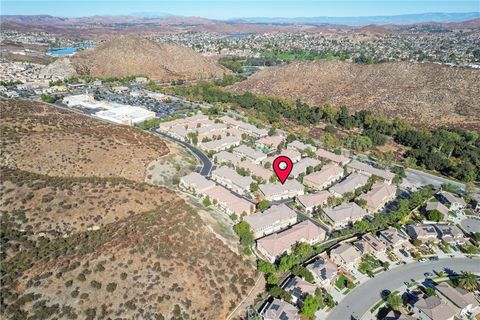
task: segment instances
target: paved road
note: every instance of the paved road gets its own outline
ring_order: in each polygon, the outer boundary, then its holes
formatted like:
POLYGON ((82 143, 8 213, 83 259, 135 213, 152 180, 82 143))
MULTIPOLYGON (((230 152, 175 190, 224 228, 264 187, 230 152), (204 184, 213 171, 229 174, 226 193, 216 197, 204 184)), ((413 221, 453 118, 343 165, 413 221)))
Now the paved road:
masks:
POLYGON ((439 271, 449 269, 456 272, 466 271, 480 273, 480 260, 476 259, 462 258, 447 258, 436 261, 428 261, 424 263, 416 262, 397 267, 380 274, 352 290, 334 309, 329 315, 327 319, 331 320, 346 319, 344 320, 355 319, 360 319, 375 303, 381 299, 381 291, 386 290, 393 291, 402 286, 405 281, 423 279, 426 272, 439 271))
POLYGON ((405 169, 406 176, 405 180, 412 184, 416 186, 428 185, 430 184, 436 187, 440 187, 443 184, 448 183, 458 187, 461 189, 465 189, 465 185, 461 183, 452 180, 437 176, 417 170, 409 168, 405 169))
POLYGON ((212 169, 213 165, 211 161, 202 151, 195 147, 185 142, 170 136, 164 133, 159 131, 151 130, 151 132, 155 134, 161 135, 161 136, 174 141, 182 145, 187 148, 191 151, 202 161, 203 165, 203 166, 199 173, 203 176, 208 176, 209 174, 212 169))

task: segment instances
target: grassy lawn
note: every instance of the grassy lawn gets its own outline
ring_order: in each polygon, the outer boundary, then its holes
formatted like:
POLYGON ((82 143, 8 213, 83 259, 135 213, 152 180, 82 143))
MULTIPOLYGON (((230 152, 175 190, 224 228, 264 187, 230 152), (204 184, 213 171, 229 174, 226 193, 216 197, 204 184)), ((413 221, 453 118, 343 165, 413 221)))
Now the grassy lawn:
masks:
POLYGON ((349 280, 346 276, 342 274, 337 280, 336 283, 336 287, 341 290, 345 289, 343 288, 347 288, 349 289, 347 292, 355 287, 355 284, 349 280))

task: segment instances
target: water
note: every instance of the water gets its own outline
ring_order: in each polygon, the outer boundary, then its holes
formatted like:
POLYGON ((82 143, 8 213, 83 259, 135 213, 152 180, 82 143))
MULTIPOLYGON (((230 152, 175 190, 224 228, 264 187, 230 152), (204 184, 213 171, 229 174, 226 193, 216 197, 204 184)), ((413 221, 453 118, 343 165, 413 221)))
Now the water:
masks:
POLYGON ((81 48, 94 46, 94 44, 92 43, 81 43, 76 46, 64 48, 57 49, 48 51, 48 54, 54 56, 65 56, 74 54, 75 52, 81 48))

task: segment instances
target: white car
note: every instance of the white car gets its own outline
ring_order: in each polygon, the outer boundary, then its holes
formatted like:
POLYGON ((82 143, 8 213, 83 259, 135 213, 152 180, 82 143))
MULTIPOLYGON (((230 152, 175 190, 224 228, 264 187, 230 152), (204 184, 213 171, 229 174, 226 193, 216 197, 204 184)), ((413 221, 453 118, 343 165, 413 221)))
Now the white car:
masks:
POLYGON ((423 258, 418 261, 421 263, 423 263, 427 261, 425 258, 423 258))
POLYGON ((352 269, 353 270, 349 270, 351 274, 352 273, 353 275, 357 275, 358 274, 357 271, 356 271, 352 269))

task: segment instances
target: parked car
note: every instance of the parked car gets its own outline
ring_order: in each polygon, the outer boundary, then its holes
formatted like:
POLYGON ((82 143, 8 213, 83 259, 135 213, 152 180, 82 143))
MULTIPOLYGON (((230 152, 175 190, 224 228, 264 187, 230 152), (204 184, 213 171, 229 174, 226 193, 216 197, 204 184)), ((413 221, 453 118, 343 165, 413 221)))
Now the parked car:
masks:
POLYGON ((431 277, 434 275, 432 273, 428 272, 424 273, 424 276, 427 277, 431 277))
POLYGON ((423 263, 427 261, 425 258, 422 258, 418 261, 421 263, 423 263))
POLYGON ((406 257, 410 257, 409 256, 408 252, 404 249, 401 249, 399 250, 402 255, 406 257))

